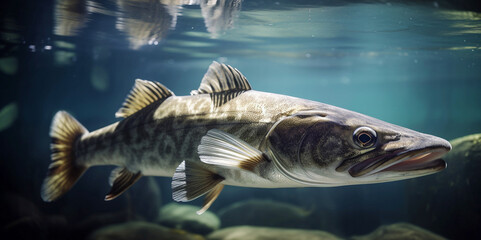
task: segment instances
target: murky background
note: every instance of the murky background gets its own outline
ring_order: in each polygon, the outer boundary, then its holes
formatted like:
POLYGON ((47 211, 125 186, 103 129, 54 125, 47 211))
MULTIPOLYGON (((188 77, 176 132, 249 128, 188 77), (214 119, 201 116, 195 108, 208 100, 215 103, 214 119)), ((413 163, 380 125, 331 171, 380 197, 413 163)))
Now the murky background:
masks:
MULTIPOLYGON (((481 236, 477 228, 481 225, 480 186, 481 139, 476 137, 465 140, 447 156, 448 168, 441 173, 412 180, 370 185, 327 188, 281 189, 257 189, 226 187, 211 208, 211 220, 181 220, 190 210, 187 205, 201 206, 201 200, 179 206, 167 204, 172 202, 169 178, 144 178, 115 201, 104 202, 104 196, 109 190, 108 178, 113 166, 90 168, 72 190, 56 202, 44 204, 40 197, 40 187, 50 161, 48 133, 51 119, 57 110, 66 110, 91 131, 117 121, 114 116, 137 78, 161 82, 177 95, 186 95, 198 86, 208 66, 215 60, 236 67, 247 77, 255 90, 284 94, 322 102, 360 112, 389 122, 450 140, 456 138, 481 132, 481 15, 469 0, 456 3, 425 1, 337 1, 145 0, 89 1, 85 0, 13 1, 2 2, 0 21, 0 136, 1 222, 3 235, 23 239, 100 239, 98 231, 118 224, 129 223, 111 231, 115 239, 128 239, 128 229, 164 227, 184 229, 174 233, 188 240, 194 233, 209 239, 227 239, 223 232, 210 233, 214 230, 246 225, 271 228, 261 230, 267 233, 300 228, 293 236, 321 236, 311 230, 325 231, 324 239, 348 238, 357 239, 374 239, 376 235, 354 238, 372 233, 389 239, 403 239, 407 236, 420 236, 424 239, 473 239, 481 236)), ((248 235, 237 239, 266 239, 256 233, 260 228, 238 228, 231 230, 248 235)), ((151 239, 173 239, 166 232, 151 239)))

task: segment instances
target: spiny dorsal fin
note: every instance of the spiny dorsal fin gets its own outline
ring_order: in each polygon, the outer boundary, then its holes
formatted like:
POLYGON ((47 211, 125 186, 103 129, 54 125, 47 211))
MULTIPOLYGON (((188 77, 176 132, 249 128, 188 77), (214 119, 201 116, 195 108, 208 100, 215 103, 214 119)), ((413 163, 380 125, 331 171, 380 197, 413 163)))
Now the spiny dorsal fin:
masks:
POLYGON ((234 68, 228 65, 219 63, 215 61, 210 65, 208 70, 204 76, 198 90, 193 90, 190 95, 203 94, 210 94, 215 107, 219 107, 230 100, 236 97, 245 91, 251 90, 250 84, 241 72, 234 68))
POLYGON ((217 129, 213 129, 208 131, 206 135, 202 137, 200 145, 198 147, 198 153, 202 162, 213 165, 230 168, 247 170, 253 172, 256 167, 259 163, 267 161, 267 159, 263 153, 237 137, 217 129))
POLYGON ((207 193, 202 209, 196 213, 201 214, 207 210, 211 205, 220 193, 223 187, 222 181, 226 179, 210 170, 200 163, 189 161, 183 161, 177 168, 172 178, 172 189, 173 199, 178 202, 186 202, 191 201, 207 193))
POLYGON ((141 176, 141 172, 134 173, 125 168, 119 168, 121 167, 114 169, 111 173, 109 180, 110 185, 112 186, 109 193, 105 196, 105 201, 109 201, 112 200, 117 197, 124 192, 130 187, 138 180, 139 180, 141 176))
POLYGON ((125 118, 153 103, 158 101, 162 101, 169 97, 175 95, 170 90, 163 85, 157 82, 138 79, 136 79, 135 84, 133 88, 127 97, 125 102, 123 104, 122 108, 119 109, 115 115, 117 117, 121 117, 125 118))

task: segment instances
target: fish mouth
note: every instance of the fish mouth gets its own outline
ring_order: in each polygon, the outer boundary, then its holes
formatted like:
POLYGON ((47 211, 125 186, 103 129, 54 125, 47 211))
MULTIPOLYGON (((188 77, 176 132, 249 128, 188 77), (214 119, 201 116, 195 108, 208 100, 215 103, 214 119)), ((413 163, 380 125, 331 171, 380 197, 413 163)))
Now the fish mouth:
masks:
POLYGON ((413 175, 424 175, 440 171, 446 168, 447 166, 446 162, 441 157, 451 149, 443 146, 441 147, 431 147, 414 150, 399 150, 387 153, 371 158, 365 160, 352 166, 348 171, 352 177, 370 176, 371 175, 382 172, 407 172, 410 178, 413 175))

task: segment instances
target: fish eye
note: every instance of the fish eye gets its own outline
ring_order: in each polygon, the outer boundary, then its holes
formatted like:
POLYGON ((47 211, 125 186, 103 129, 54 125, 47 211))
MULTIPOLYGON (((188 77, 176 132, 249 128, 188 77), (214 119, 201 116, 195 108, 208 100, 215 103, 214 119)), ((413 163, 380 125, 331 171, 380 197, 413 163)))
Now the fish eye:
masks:
POLYGON ((373 147, 377 140, 377 136, 376 132, 372 129, 368 127, 359 127, 354 131, 353 136, 353 140, 356 144, 357 145, 362 148, 368 148, 373 147))

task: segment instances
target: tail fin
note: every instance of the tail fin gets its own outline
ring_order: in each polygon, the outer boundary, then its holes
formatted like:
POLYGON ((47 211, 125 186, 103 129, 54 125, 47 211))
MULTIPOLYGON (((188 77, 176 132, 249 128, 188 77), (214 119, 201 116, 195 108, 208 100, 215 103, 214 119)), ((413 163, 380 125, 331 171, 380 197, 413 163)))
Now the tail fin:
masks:
POLYGON ((88 167, 77 165, 75 161, 75 143, 82 135, 88 133, 87 129, 65 111, 58 111, 54 117, 52 122, 50 134, 51 140, 51 158, 52 162, 49 167, 46 178, 44 179, 41 191, 41 196, 44 201, 49 202, 56 199, 65 193, 71 188, 88 167))

